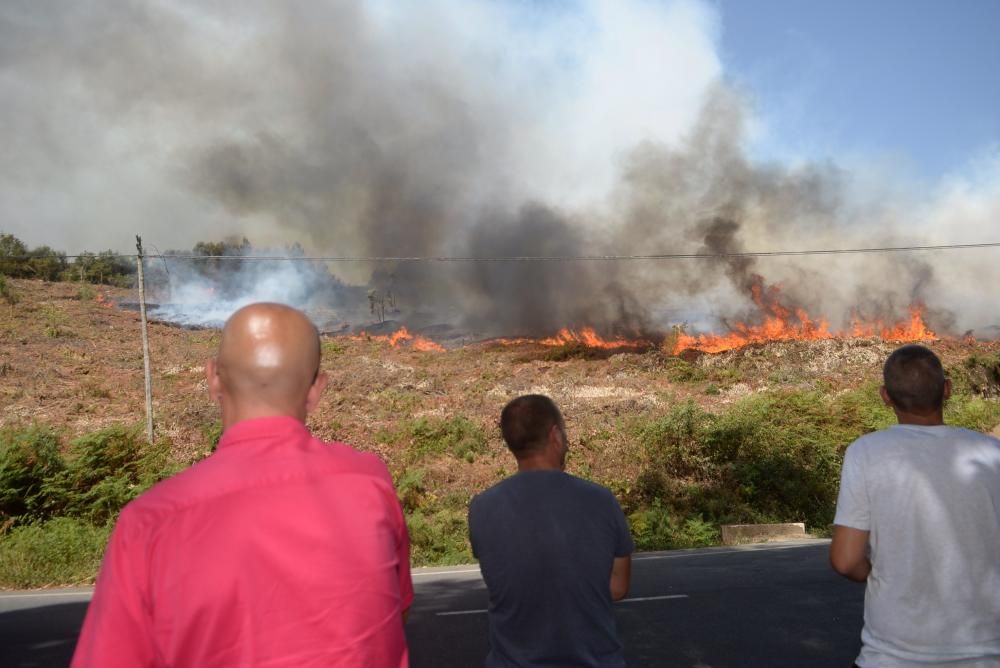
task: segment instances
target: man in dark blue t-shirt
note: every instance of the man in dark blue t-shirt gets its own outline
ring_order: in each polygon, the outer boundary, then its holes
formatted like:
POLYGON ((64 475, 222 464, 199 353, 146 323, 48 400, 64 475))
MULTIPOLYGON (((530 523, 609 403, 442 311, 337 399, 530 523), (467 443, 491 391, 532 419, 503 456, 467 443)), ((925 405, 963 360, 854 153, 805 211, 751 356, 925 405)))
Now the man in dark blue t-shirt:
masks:
POLYGON ((633 544, 623 513, 613 494, 605 488, 564 473, 568 442, 563 417, 551 398, 541 395, 525 395, 513 400, 502 410, 500 424, 503 437, 518 462, 518 473, 474 497, 469 509, 469 525, 472 547, 489 591, 490 652, 486 661, 487 668, 568 666, 619 667, 625 665, 613 615, 612 601, 625 597, 629 585, 633 544))

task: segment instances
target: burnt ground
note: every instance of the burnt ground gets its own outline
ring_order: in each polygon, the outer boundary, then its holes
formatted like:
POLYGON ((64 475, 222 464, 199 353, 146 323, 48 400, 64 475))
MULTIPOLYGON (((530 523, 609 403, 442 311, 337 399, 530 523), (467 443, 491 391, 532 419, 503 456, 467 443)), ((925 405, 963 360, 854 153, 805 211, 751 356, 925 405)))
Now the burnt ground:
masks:
MULTIPOLYGON (((451 491, 474 492, 514 470, 495 424, 500 407, 515 395, 531 392, 551 394, 565 412, 574 448, 569 469, 595 479, 633 480, 641 465, 625 441, 629 421, 666 412, 674 403, 691 399, 706 410, 718 410, 750 393, 779 388, 815 389, 832 394, 877 379, 883 359, 897 344, 873 340, 772 343, 714 355, 684 353, 679 359, 656 350, 641 352, 597 352, 577 347, 549 348, 534 344, 507 346, 482 341, 445 352, 422 352, 377 341, 325 335, 323 365, 332 382, 319 410, 310 419, 310 426, 321 438, 342 440, 380 454, 397 473, 410 461, 405 442, 385 435, 416 419, 464 417, 481 426, 487 437, 486 452, 473 458, 436 457, 422 462, 429 485, 440 493, 451 491)), ((0 304, 0 428, 37 422, 62 428, 69 438, 114 424, 141 424, 144 402, 139 314, 112 304, 135 300, 134 290, 15 280, 8 282, 19 299, 17 305, 0 304)), ((157 434, 170 439, 179 460, 190 461, 207 453, 219 415, 206 396, 202 365, 217 344, 217 330, 195 330, 154 322, 149 326, 157 434)), ((1000 352, 1000 343, 954 339, 937 342, 933 346, 947 364, 958 364, 972 354, 1000 352)))

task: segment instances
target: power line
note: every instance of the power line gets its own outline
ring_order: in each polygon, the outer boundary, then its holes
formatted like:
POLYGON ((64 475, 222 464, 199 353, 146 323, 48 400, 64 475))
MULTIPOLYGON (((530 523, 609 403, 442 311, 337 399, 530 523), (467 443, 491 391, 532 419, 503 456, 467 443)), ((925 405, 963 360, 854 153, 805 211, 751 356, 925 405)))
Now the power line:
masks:
MULTIPOLYGON (((905 246, 794 250, 714 252, 646 254, 626 255, 571 255, 521 256, 380 256, 308 256, 300 255, 284 256, 246 255, 145 254, 144 258, 159 258, 165 260, 180 260, 203 261, 211 260, 232 261, 295 261, 328 262, 509 262, 536 261, 621 261, 742 258, 824 255, 876 254, 992 248, 1000 247, 1000 241, 964 244, 912 245, 905 246)), ((31 260, 56 257, 66 259, 86 258, 95 260, 104 259, 135 259, 137 254, 108 254, 98 255, 88 254, 68 255, 41 255, 0 256, 0 260, 15 259, 31 260)))

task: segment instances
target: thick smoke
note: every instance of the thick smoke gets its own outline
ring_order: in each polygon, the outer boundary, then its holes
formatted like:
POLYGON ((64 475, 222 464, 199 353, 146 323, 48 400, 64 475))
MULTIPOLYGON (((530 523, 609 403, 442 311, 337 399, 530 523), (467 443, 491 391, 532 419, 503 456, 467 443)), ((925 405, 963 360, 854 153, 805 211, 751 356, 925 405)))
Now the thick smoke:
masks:
MULTIPOLYGON (((981 183, 950 182, 928 195, 879 190, 831 164, 778 165, 753 162, 746 155, 747 102, 725 82, 716 53, 716 14, 703 3, 584 0, 574 3, 301 0, 204 3, 153 1, 50 3, 15 0, 0 7, 0 133, 8 158, 0 164, 0 227, 30 241, 74 249, 126 246, 136 231, 159 247, 181 248, 234 233, 262 245, 302 244, 310 254, 329 256, 593 256, 872 246, 978 241, 1000 210, 999 160, 984 160, 981 183)), ((330 265, 338 280, 330 284, 289 266, 269 277, 270 262, 236 278, 232 304, 266 296, 317 309, 325 305, 331 323, 363 318, 369 289, 393 294, 400 318, 417 327, 445 323, 486 335, 546 335, 563 326, 592 326, 607 334, 650 333, 686 317, 708 325, 763 316, 750 297, 755 287, 782 286, 768 293, 785 307, 801 306, 839 326, 853 317, 904 318, 910 303, 927 302, 933 325, 980 328, 991 325, 982 288, 997 272, 989 254, 963 250, 964 256, 935 254, 613 261, 338 262, 330 265)), ((204 276, 176 269, 169 298, 184 308, 172 318, 193 317, 189 304, 206 302, 204 276)))

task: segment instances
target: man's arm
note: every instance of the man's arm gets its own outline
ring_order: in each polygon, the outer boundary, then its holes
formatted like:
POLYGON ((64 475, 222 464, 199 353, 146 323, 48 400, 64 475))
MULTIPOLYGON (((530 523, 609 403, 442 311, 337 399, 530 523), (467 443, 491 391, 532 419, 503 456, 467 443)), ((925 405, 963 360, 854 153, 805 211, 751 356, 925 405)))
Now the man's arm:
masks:
POLYGON ((612 600, 617 601, 623 599, 627 594, 630 586, 631 564, 631 555, 614 558, 610 581, 610 591, 612 600))
POLYGON ((841 575, 857 582, 865 582, 871 570, 871 564, 866 554, 866 548, 868 543, 869 531, 834 524, 833 536, 830 548, 830 563, 834 570, 841 575))
POLYGON ((143 546, 129 526, 129 509, 125 508, 113 532, 104 556, 93 597, 88 608, 72 661, 73 668, 138 667, 153 665, 154 657, 152 624, 142 591, 143 583, 148 581, 143 546))
POLYGON ((403 511, 398 499, 393 495, 392 499, 398 522, 397 547, 398 571, 401 608, 401 615, 403 623, 407 622, 414 595, 411 573, 410 556, 410 541, 403 511))

